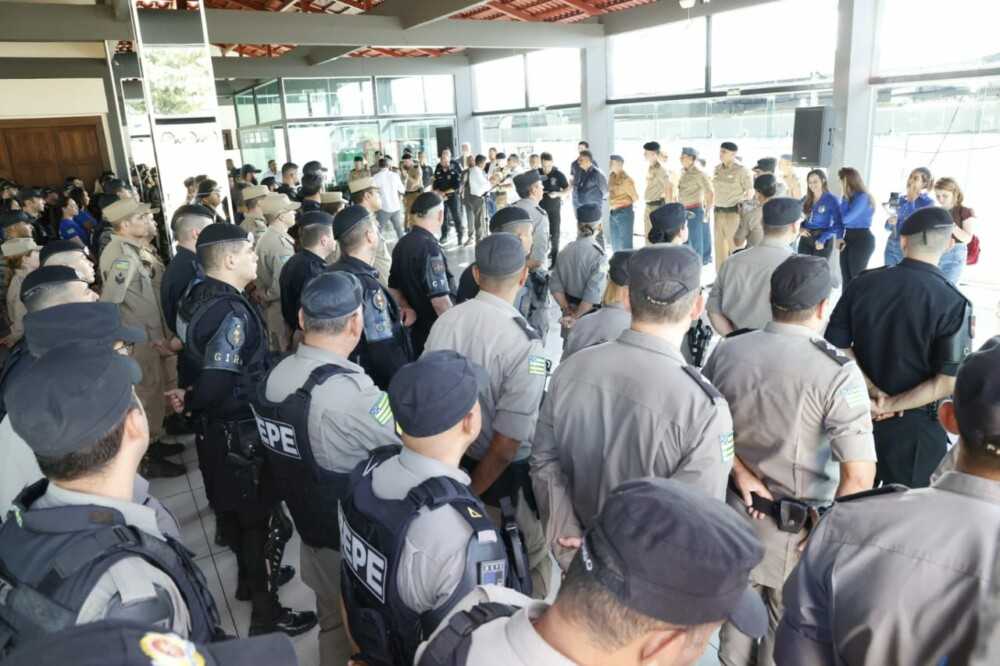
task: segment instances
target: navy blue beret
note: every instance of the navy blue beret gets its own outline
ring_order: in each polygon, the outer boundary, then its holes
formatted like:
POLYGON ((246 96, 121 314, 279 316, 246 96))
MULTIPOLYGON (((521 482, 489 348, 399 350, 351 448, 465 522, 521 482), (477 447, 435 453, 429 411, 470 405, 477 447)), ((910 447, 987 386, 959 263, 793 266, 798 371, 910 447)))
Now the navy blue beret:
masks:
POLYGON ((660 152, 661 146, 658 142, 654 141, 650 141, 643 145, 643 150, 645 151, 660 152))
POLYGON ((519 238, 513 234, 499 231, 488 236, 478 243, 475 249, 476 264, 481 274, 489 276, 502 276, 509 275, 521 270, 524 266, 526 259, 524 249, 519 238))
POLYGON ((772 274, 770 282, 771 292, 770 299, 773 306, 786 311, 808 310, 830 295, 832 288, 832 276, 827 259, 816 256, 793 254, 776 268, 772 274))
POLYGON ((338 240, 348 233, 357 225, 370 218, 370 213, 364 206, 354 205, 343 209, 333 218, 334 238, 338 240))
POLYGON ((683 205, 679 203, 668 203, 659 207, 650 214, 651 234, 655 231, 666 232, 676 230, 681 228, 686 224, 687 216, 687 211, 683 205))
POLYGON ((629 269, 630 289, 632 293, 654 304, 670 304, 700 287, 702 263, 700 258, 691 248, 683 245, 657 244, 647 246, 637 251, 629 260, 629 269))
POLYGON ((492 217, 489 222, 489 229, 491 233, 507 230, 507 227, 519 224, 532 224, 529 212, 517 206, 508 206, 497 211, 492 217))
POLYGON ((296 223, 300 229, 310 226, 320 224, 332 227, 334 222, 333 216, 321 210, 313 210, 305 213, 300 216, 296 223))
POLYGON ((417 197, 411 206, 410 212, 420 217, 426 216, 429 211, 443 204, 442 198, 434 192, 424 192, 417 197))
POLYGON ((907 236, 936 229, 945 229, 954 227, 954 222, 950 211, 937 207, 927 207, 919 210, 910 215, 902 224, 899 231, 900 235, 907 236))
POLYGON ((66 240, 59 239, 50 241, 43 246, 39 254, 40 265, 44 266, 47 260, 53 255, 68 252, 79 252, 89 257, 89 251, 87 247, 71 240, 66 240))
POLYGON ((514 182, 516 189, 520 191, 529 188, 535 183, 542 181, 542 175, 535 169, 530 169, 514 177, 514 182))
POLYGON ((76 302, 54 306, 26 314, 24 318, 25 339, 30 353, 37 357, 58 346, 66 344, 87 343, 110 346, 119 340, 132 344, 144 342, 148 339, 143 328, 124 326, 118 304, 104 302, 76 302))
POLYGON ((738 152, 738 146, 733 142, 727 141, 722 143, 720 147, 721 149, 733 152, 738 152))
POLYGON ((30 292, 39 287, 46 285, 77 281, 84 282, 74 269, 68 266, 56 265, 58 266, 42 266, 28 274, 23 281, 20 289, 19 296, 22 301, 30 292))
POLYGON ((629 263, 632 256, 637 250, 633 249, 628 250, 621 250, 614 253, 609 262, 609 277, 611 281, 620 286, 629 286, 629 263))
POLYGON ((301 308, 306 316, 318 319, 333 319, 348 315, 360 307, 363 299, 363 288, 357 277, 344 271, 326 271, 310 279, 304 287, 301 298, 301 308))
POLYGON ((779 197, 771 199, 764 204, 762 210, 762 222, 764 226, 786 226, 797 222, 802 216, 802 206, 798 199, 787 197, 779 197))
POLYGON ((197 248, 219 243, 250 240, 249 234, 238 225, 226 223, 213 223, 206 226, 199 235, 196 244, 197 248))
POLYGON ((391 381, 388 391, 391 408, 401 432, 413 437, 428 437, 440 434, 455 426, 473 407, 478 399, 477 373, 473 364, 457 352, 449 350, 427 351, 415 362, 406 365, 399 369, 391 381))
POLYGON ((601 221, 602 215, 602 206, 599 204, 585 204, 576 209, 576 215, 578 224, 593 224, 601 221))

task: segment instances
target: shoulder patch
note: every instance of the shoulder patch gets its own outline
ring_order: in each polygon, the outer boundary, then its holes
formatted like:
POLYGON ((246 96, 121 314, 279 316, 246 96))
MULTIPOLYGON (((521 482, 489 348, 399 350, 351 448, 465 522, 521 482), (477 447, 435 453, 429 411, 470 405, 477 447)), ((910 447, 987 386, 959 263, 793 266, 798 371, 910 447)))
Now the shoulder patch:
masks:
POLYGON ((721 399, 723 396, 695 366, 688 365, 681 367, 685 373, 694 380, 697 385, 707 394, 714 405, 717 400, 721 399))
POLYGON ((719 436, 721 452, 723 461, 730 461, 734 456, 734 431, 729 431, 719 436))
POLYGON ((143 653, 150 658, 152 664, 182 664, 196 666, 202 666, 206 663, 204 658, 198 651, 194 644, 181 638, 175 634, 148 632, 141 638, 139 647, 143 653))
POLYGON ((528 363, 528 372, 532 375, 545 376, 549 373, 551 366, 551 361, 542 356, 534 356, 529 356, 528 363))
POLYGON ((835 504, 855 501, 878 496, 907 492, 909 488, 901 484, 889 484, 881 487, 868 490, 837 498, 835 504))
POLYGON ((853 362, 852 359, 839 349, 822 339, 814 339, 813 342, 814 346, 830 358, 840 365, 843 366, 853 362))
POLYGON ((530 341, 541 340, 542 337, 539 331, 533 327, 522 317, 513 317, 514 322, 520 327, 530 341))
POLYGON ((755 331, 757 329, 749 328, 740 328, 742 329, 737 329, 724 336, 727 339, 739 336, 748 333, 755 331))
POLYGON ((389 402, 388 393, 382 392, 380 396, 370 408, 369 413, 376 422, 382 426, 386 425, 393 417, 393 413, 389 402))
POLYGON ((843 398, 850 408, 855 409, 868 406, 870 403, 870 398, 866 387, 862 384, 851 383, 843 387, 838 391, 838 395, 843 398))

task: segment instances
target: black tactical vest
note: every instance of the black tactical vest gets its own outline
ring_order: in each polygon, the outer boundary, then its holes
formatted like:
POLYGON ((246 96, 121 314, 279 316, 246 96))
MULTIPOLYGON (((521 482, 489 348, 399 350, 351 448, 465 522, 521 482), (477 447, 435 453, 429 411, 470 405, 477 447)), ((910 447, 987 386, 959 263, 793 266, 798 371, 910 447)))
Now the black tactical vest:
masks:
POLYGON ((31 358, 28 349, 26 339, 22 337, 13 347, 10 351, 0 374, 0 421, 7 415, 4 394, 8 386, 16 371, 25 369, 29 364, 24 364, 19 369, 18 365, 31 358))

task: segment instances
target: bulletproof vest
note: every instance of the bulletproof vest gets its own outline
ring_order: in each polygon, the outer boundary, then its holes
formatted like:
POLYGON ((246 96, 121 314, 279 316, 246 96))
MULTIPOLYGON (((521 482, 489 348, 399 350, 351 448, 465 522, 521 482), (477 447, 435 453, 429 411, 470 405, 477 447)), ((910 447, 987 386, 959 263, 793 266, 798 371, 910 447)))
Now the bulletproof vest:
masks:
POLYGON ((389 446, 375 450, 368 461, 359 465, 351 474, 348 492, 340 505, 339 518, 342 545, 341 588, 351 634, 361 651, 361 659, 372 666, 391 666, 411 663, 421 640, 430 634, 453 607, 478 584, 505 584, 507 576, 507 558, 501 537, 486 513, 482 502, 464 485, 448 477, 434 477, 411 489, 403 500, 377 499, 372 487, 372 471, 399 453, 401 446, 389 446), (398 569, 409 526, 424 507, 431 510, 450 504, 473 529, 467 546, 464 575, 450 597, 438 608, 420 614, 406 607, 398 593, 398 569))
POLYGON ((31 357, 28 350, 26 339, 22 337, 13 347, 7 357, 6 361, 0 374, 0 420, 6 417, 7 413, 5 402, 4 394, 8 387, 10 380, 14 374, 16 366, 31 357))
POLYGON ((335 375, 353 372, 340 366, 329 364, 316 368, 300 388, 278 403, 269 401, 266 397, 267 379, 259 384, 250 403, 271 473, 282 498, 286 503, 303 541, 314 548, 325 547, 340 550, 340 537, 337 517, 333 509, 345 495, 351 474, 326 471, 316 462, 309 436, 308 421, 313 389, 335 375))
POLYGON ((140 557, 170 577, 184 598, 191 617, 191 642, 209 642, 219 637, 219 614, 202 573, 194 563, 190 551, 168 536, 161 540, 127 524, 120 512, 111 508, 93 505, 68 506, 45 509, 32 509, 31 505, 46 492, 48 481, 42 480, 25 488, 16 500, 16 506, 0 529, 0 563, 4 572, 0 578, 0 637, 7 637, 7 649, 36 637, 53 633, 74 623, 85 601, 103 575, 116 563, 128 557, 140 557))
POLYGON ((453 615, 446 626, 427 645, 419 661, 415 666, 466 666, 472 642, 472 635, 478 628, 495 620, 512 616, 517 611, 518 607, 492 602, 485 602, 477 605, 466 611, 459 612, 453 615))

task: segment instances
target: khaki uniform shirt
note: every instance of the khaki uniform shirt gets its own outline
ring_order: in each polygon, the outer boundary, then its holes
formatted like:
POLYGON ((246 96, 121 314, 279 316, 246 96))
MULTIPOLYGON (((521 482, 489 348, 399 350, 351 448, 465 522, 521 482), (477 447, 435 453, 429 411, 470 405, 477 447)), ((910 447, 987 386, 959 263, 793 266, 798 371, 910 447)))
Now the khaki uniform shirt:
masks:
POLYGON ((735 245, 741 245, 746 242, 748 248, 758 246, 763 239, 763 225, 762 220, 763 206, 755 198, 744 202, 741 206, 739 223, 734 236, 735 245))
POLYGON ((644 198, 645 203, 660 201, 667 202, 673 200, 673 185, 670 179, 668 171, 658 162, 648 168, 644 198))
POLYGON ((258 292, 262 294, 266 305, 280 300, 281 294, 279 280, 282 267, 294 253, 294 241, 286 231, 270 226, 260 237, 257 243, 256 251, 258 256, 258 265, 256 283, 258 292))
POLYGON ((784 587, 785 612, 776 635, 775 662, 800 666, 880 666, 902 664, 939 665, 946 656, 949 664, 967 664, 975 646, 981 603, 999 574, 993 566, 1000 544, 1000 482, 953 471, 940 476, 930 487, 837 503, 810 537, 805 553, 784 587))
MULTIPOLYGON (((728 405, 700 374, 690 375, 680 351, 665 340, 628 329, 613 342, 577 352, 557 369, 541 410, 533 444, 531 469, 536 497, 550 544, 559 536, 579 536, 599 511, 610 491, 624 481, 651 476, 673 478, 699 488, 708 495, 722 500, 733 457, 732 422, 728 405)), ((561 546, 553 545, 563 564, 567 563, 561 546)))
MULTIPOLYGON (((82 624, 100 621, 105 618, 112 600, 118 595, 122 604, 141 602, 156 598, 159 590, 165 593, 173 610, 171 627, 167 628, 185 639, 189 634, 191 621, 188 608, 180 591, 168 575, 139 556, 127 556, 116 562, 102 575, 86 598, 75 623, 82 624)), ((92 505, 111 508, 120 512, 126 523, 157 539, 165 540, 158 526, 155 512, 150 508, 136 503, 71 491, 49 482, 46 492, 33 504, 33 508, 43 509, 67 506, 92 505)))
POLYGON ((753 190, 753 179, 751 171, 744 166, 735 161, 728 167, 721 163, 717 165, 714 172, 713 185, 715 193, 715 199, 714 206, 719 207, 730 207, 735 206, 747 198, 747 193, 753 190))
POLYGON ((547 212, 531 199, 526 198, 518 200, 514 205, 528 212, 533 226, 533 244, 528 259, 538 261, 544 266, 547 260, 549 252, 549 222, 547 212))
POLYGON ((615 303, 610 305, 603 305, 600 309, 591 312, 579 319, 570 330, 564 345, 562 357, 563 361, 579 350, 617 339, 622 332, 630 327, 631 317, 622 304, 615 303))
POLYGON ((574 666, 575 662, 568 659, 549 645, 534 628, 533 621, 542 615, 549 606, 546 602, 537 601, 510 589, 498 586, 479 586, 458 603, 444 619, 428 641, 422 644, 418 649, 414 663, 419 664, 426 647, 450 621, 451 617, 457 613, 469 610, 478 604, 492 602, 513 606, 519 609, 508 618, 500 618, 481 626, 471 633, 471 642, 465 664, 469 666, 574 666))
MULTIPOLYGON (((767 487, 775 499, 791 497, 823 505, 832 503, 840 480, 839 463, 876 460, 868 391, 858 365, 807 327, 771 321, 761 330, 723 340, 705 364, 704 375, 727 397, 733 417, 736 455, 767 487)), ((747 519, 765 547, 765 558, 751 573, 752 582, 778 590, 798 561, 797 546, 803 535, 780 531, 773 519, 753 520, 747 515, 743 501, 731 490, 726 500, 747 519)))
POLYGON ((678 186, 678 201, 685 206, 704 206, 707 195, 714 192, 713 184, 704 172, 697 165, 682 170, 678 186))
POLYGON ((402 169, 401 172, 403 182, 406 193, 423 192, 422 171, 418 164, 407 169, 402 169))
POLYGON ((349 173, 348 183, 361 179, 370 177, 372 175, 370 169, 366 168, 360 169, 351 169, 349 173))
POLYGON ((268 228, 268 224, 262 213, 248 213, 240 224, 241 228, 248 233, 253 235, 255 248, 257 247, 262 236, 268 228))
POLYGON ((624 173, 618 174, 611 172, 608 177, 609 199, 609 205, 611 209, 615 209, 625 207, 630 207, 639 200, 634 181, 631 177, 624 173))
POLYGON ((101 255, 100 268, 103 279, 102 301, 119 304, 124 325, 142 328, 146 332, 149 342, 168 338, 160 305, 160 283, 164 270, 162 264, 148 248, 118 235, 112 235, 111 240, 101 255))
MULTIPOLYGON (((410 524, 399 560, 396 579, 400 599, 410 610, 421 613, 437 608, 447 601, 463 577, 466 565, 466 548, 473 529, 450 504, 429 511, 425 506, 410 524)), ((466 486, 471 483, 470 477, 460 469, 422 455, 404 447, 399 455, 385 462, 371 472, 373 492, 378 499, 403 500, 412 488, 433 477, 446 476, 466 486)))
POLYGON ((607 285, 608 273, 608 261, 604 250, 598 242, 595 235, 580 237, 566 246, 558 255, 555 268, 551 273, 549 288, 551 293, 562 293, 572 298, 595 305, 600 303, 607 285))
POLYGON ((13 273, 6 294, 8 320, 10 325, 10 331, 7 337, 8 346, 12 346, 22 338, 24 333, 23 320, 26 313, 26 308, 20 298, 20 292, 22 284, 29 271, 20 268, 13 273))
MULTIPOLYGON (((781 176, 778 183, 782 183, 787 190, 787 196, 797 199, 802 199, 802 193, 801 182, 797 175, 793 173, 788 176, 781 176)), ((786 196, 784 195, 778 194, 777 196, 786 196)))
POLYGON ((435 321, 425 346, 425 351, 448 349, 456 351, 486 370, 486 377, 481 377, 479 390, 482 413, 482 431, 467 452, 469 456, 478 460, 486 456, 494 431, 520 442, 515 461, 528 459, 547 373, 547 361, 543 354, 543 345, 535 332, 526 330, 527 324, 521 315, 511 304, 488 292, 480 291, 475 298, 448 310, 435 321))
POLYGON ((318 367, 331 364, 347 369, 349 373, 337 374, 313 389, 308 418, 308 433, 310 446, 316 463, 325 470, 340 473, 348 473, 368 458, 371 451, 382 446, 400 444, 395 429, 395 423, 387 394, 379 389, 361 367, 332 352, 301 343, 294 354, 285 358, 272 371, 267 380, 266 399, 273 402, 280 402, 303 386, 312 372, 318 367))
POLYGON ((771 319, 770 294, 770 281, 773 271, 792 254, 791 248, 783 242, 765 238, 759 246, 734 254, 723 263, 710 293, 707 305, 709 312, 723 315, 730 320, 736 329, 747 328, 760 329, 771 319))

